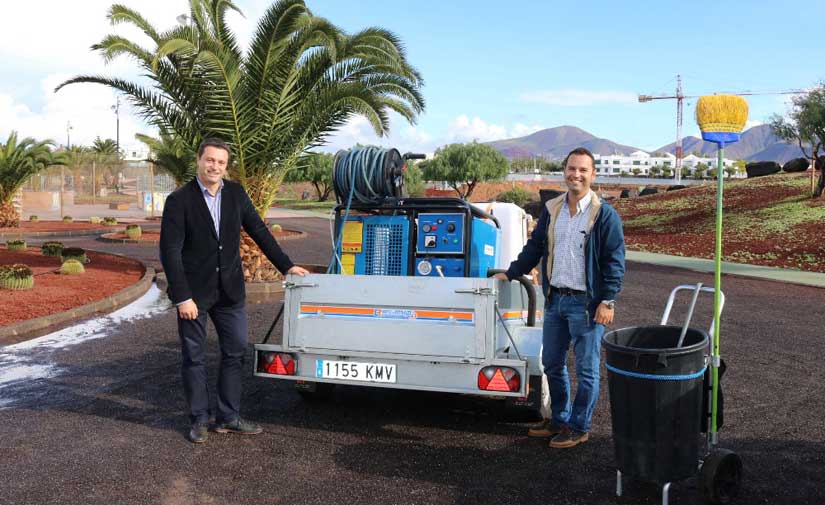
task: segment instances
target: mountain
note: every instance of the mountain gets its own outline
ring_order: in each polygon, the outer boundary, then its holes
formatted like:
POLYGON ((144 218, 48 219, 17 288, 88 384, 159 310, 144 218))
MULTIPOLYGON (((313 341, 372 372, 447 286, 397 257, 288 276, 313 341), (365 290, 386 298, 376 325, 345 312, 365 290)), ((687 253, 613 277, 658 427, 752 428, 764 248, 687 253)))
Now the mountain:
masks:
MULTIPOLYGON (((785 142, 774 135, 769 125, 763 124, 749 129, 744 132, 738 142, 725 147, 725 157, 729 159, 743 159, 747 161, 775 161, 782 164, 794 158, 803 156, 798 145, 785 142)), ((707 142, 695 137, 685 137, 683 141, 683 153, 687 155, 695 151, 699 152, 708 156, 715 156, 717 145, 707 142)), ((676 153, 676 146, 675 142, 657 149, 653 152, 665 152, 676 153)))
POLYGON ((630 146, 619 144, 609 140, 599 138, 579 128, 571 126, 558 127, 541 130, 524 137, 488 142, 486 143, 509 158, 529 158, 535 156, 539 156, 551 159, 563 159, 572 149, 582 146, 594 153, 603 155, 618 154, 628 155, 640 149, 630 146))

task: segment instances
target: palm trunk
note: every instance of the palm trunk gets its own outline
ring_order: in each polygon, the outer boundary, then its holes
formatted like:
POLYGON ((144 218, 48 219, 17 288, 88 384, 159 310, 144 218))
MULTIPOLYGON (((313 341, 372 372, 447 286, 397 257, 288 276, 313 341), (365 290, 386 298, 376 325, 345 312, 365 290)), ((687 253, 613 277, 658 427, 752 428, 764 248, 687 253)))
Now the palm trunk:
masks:
POLYGON ((0 228, 17 228, 20 224, 20 217, 16 210, 12 201, 0 203, 0 228))
MULTIPOLYGON (((245 282, 270 282, 283 278, 277 269, 273 266, 254 242, 246 233, 242 231, 240 252, 243 268, 245 282)), ((274 177, 261 180, 247 179, 246 190, 261 219, 265 219, 266 212, 269 208, 276 192, 282 181, 282 177, 274 177)))

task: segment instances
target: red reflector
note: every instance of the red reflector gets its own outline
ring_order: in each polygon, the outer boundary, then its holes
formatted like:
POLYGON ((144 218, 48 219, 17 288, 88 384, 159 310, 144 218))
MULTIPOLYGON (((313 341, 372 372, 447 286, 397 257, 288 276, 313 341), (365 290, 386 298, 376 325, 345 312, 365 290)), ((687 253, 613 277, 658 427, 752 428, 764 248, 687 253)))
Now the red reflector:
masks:
POLYGON ((295 361, 291 355, 283 353, 271 353, 265 356, 265 363, 264 370, 266 373, 280 375, 295 375, 295 361))
POLYGON ((508 384, 503 375, 501 369, 497 369, 492 379, 487 386, 486 390, 497 391, 510 391, 508 384))
POLYGON ((478 372, 478 388, 482 390, 508 392, 514 392, 519 390, 520 384, 520 378, 518 373, 513 369, 506 367, 486 367, 478 372))

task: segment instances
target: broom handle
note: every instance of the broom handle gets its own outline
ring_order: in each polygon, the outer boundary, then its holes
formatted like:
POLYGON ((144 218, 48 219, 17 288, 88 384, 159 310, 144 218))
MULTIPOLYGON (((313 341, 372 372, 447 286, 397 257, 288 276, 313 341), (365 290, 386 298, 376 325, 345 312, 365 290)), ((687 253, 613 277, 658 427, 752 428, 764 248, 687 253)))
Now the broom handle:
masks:
POLYGON ((711 359, 712 391, 711 418, 711 442, 714 446, 717 441, 718 375, 718 369, 720 365, 720 304, 721 282, 722 234, 723 198, 723 185, 724 177, 723 162, 724 144, 720 142, 717 155, 717 204, 715 235, 715 281, 714 304, 714 325, 713 346, 711 359))

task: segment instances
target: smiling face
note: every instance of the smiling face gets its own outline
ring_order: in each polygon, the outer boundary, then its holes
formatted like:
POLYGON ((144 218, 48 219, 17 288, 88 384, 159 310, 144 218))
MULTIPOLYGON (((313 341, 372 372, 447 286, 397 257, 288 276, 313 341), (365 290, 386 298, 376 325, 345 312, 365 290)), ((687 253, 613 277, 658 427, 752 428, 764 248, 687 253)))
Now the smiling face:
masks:
POLYGON ((227 170, 229 155, 228 151, 224 149, 212 146, 206 146, 202 155, 198 157, 197 162, 198 167, 197 174, 200 181, 204 186, 210 189, 216 189, 219 185, 227 170))
POLYGON ((589 191, 593 182, 596 177, 596 171, 592 159, 588 156, 584 154, 571 154, 568 158, 564 171, 565 182, 570 193, 577 197, 585 196, 589 191))

